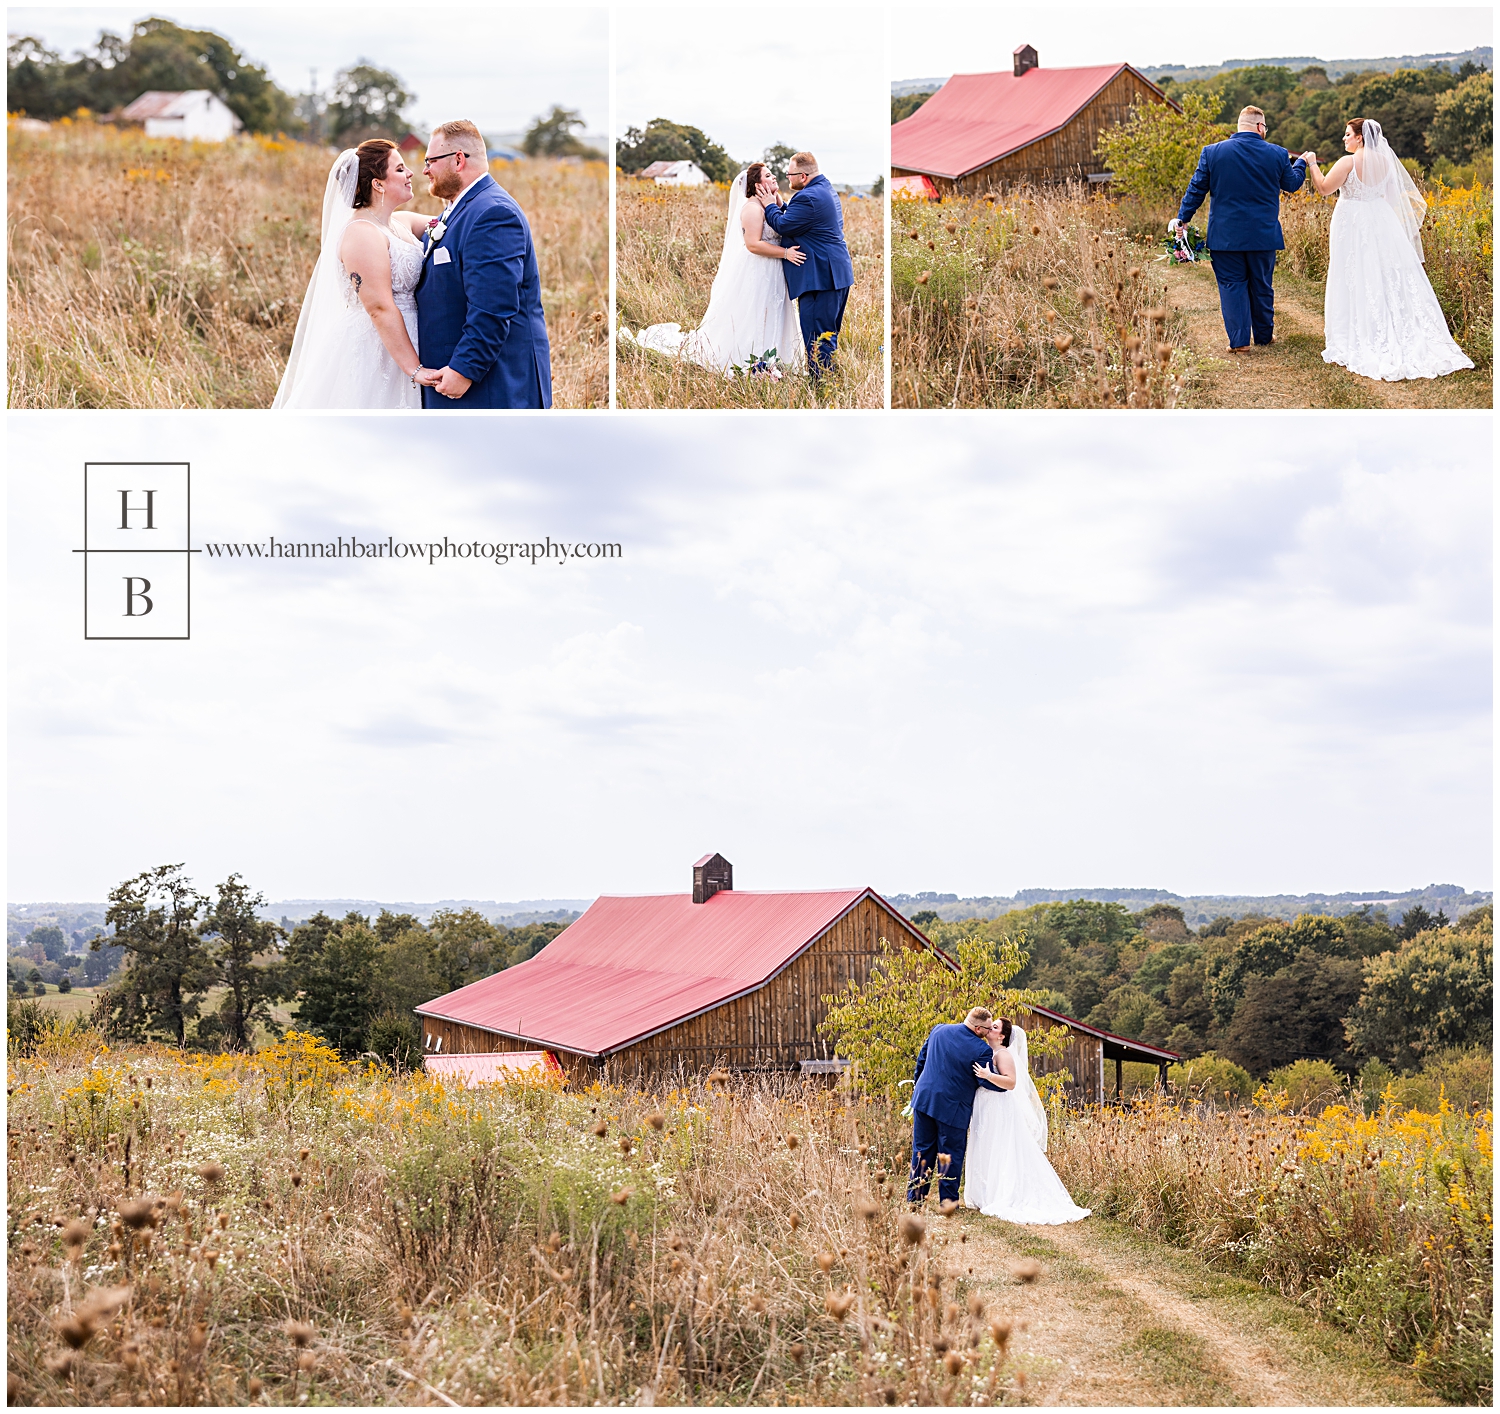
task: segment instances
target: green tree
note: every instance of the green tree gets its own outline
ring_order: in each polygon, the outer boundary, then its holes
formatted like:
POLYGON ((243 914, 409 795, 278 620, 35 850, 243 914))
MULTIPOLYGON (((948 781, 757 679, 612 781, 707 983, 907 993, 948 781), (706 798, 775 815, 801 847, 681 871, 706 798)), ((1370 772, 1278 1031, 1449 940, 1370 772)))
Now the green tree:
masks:
POLYGON ((105 945, 122 950, 126 961, 109 997, 112 1025, 123 1034, 137 1036, 164 1035, 180 1046, 186 1042, 188 1021, 197 1016, 200 1002, 216 978, 216 968, 196 925, 200 911, 208 901, 195 890, 179 863, 150 869, 117 886, 111 893, 105 917, 113 936, 91 940, 93 950, 105 945))
POLYGON ((1419 903, 1404 912, 1401 924, 1395 931, 1396 937, 1403 941, 1408 941, 1423 933, 1447 927, 1449 921, 1441 909, 1435 916, 1419 903))
POLYGON ((789 162, 796 155, 797 149, 783 143, 777 143, 765 148, 762 157, 779 185, 785 187, 787 183, 789 162))
POLYGON ((1164 1008, 1140 987, 1131 982, 1112 989, 1085 1019, 1088 1024, 1134 1039, 1157 1045, 1164 1044, 1170 1026, 1164 1008))
POLYGON ((1388 75, 1374 75, 1358 91, 1359 113, 1351 115, 1380 121, 1386 139, 1400 158, 1415 159, 1425 166, 1435 154, 1428 149, 1427 133, 1434 121, 1439 97, 1458 86, 1456 79, 1445 70, 1433 68, 1425 70, 1400 70, 1388 75))
MULTIPOLYGON (((293 932, 292 943, 298 944, 294 966, 300 990, 298 1018, 303 1027, 335 1046, 347 1057, 365 1051, 367 1027, 380 1009, 375 968, 381 947, 367 920, 354 912, 338 923, 332 923, 321 914, 314 917, 323 922, 310 929, 307 924, 293 932)), ((293 955, 289 946, 289 963, 293 955)))
POLYGON ((102 30, 93 50, 68 62, 30 35, 16 38, 8 45, 8 104, 39 118, 57 118, 84 107, 99 111, 121 108, 149 89, 173 91, 205 89, 218 95, 251 132, 297 131, 293 99, 270 80, 265 69, 247 61, 226 38, 211 31, 189 30, 162 18, 149 18, 136 23, 127 39, 102 30))
MULTIPOLYGON (((1010 985, 1025 963, 1025 934, 1006 935, 994 943, 975 930, 963 937, 955 947, 957 970, 926 949, 895 947, 882 938, 881 954, 863 988, 851 980, 837 993, 822 999, 828 1010, 818 1029, 833 1042, 837 1054, 857 1063, 861 1084, 868 1090, 896 1100, 902 1094, 901 1080, 911 1080, 917 1056, 930 1030, 939 1023, 961 1020, 973 1006, 985 1006, 999 1016, 1040 1001, 1037 994, 1010 985)), ((1037 1055, 1048 1053, 1049 1037, 1028 1035, 1028 1050, 1037 1055)))
POLYGON ((336 74, 325 116, 329 139, 338 145, 352 146, 371 137, 400 138, 410 126, 403 110, 417 97, 405 89, 403 81, 396 75, 363 61, 336 74))
POLYGON ((372 965, 371 1012, 392 1012, 409 1016, 417 1006, 429 1001, 449 990, 440 969, 432 939, 423 928, 405 931, 377 948, 372 965))
POLYGON ((441 991, 451 991, 489 975, 507 965, 507 947, 504 930, 491 923, 475 910, 466 908, 458 911, 444 910, 433 913, 428 930, 434 943, 434 960, 441 982, 441 991))
POLYGON ((1300 1060, 1319 1060, 1347 1070, 1353 1066, 1345 1045, 1344 1022, 1359 995, 1362 980, 1361 965, 1357 960, 1327 955, 1305 945, 1284 966, 1269 974, 1249 975, 1228 1027, 1223 1050, 1233 1060, 1258 1076, 1300 1060))
POLYGON ((1425 1054, 1447 1047, 1491 1046, 1493 1034, 1493 923, 1489 908, 1464 916, 1459 928, 1425 932, 1404 943, 1400 949, 1364 962, 1364 988, 1345 1025, 1349 1044, 1360 1055, 1378 1058, 1404 1071, 1415 1069, 1425 1054))
POLYGON ((1272 1072, 1266 1080, 1271 1089, 1285 1094, 1289 1105, 1293 1110, 1322 1109, 1327 1106, 1340 1103, 1344 1097, 1345 1078, 1328 1062, 1321 1060, 1300 1059, 1272 1072))
POLYGON ((1253 1091, 1253 1079, 1243 1068, 1209 1051, 1185 1062, 1171 1065, 1168 1069, 1168 1084, 1196 1099, 1223 1100, 1249 1099, 1253 1091))
POLYGON ((1219 119, 1222 97, 1217 92, 1185 94, 1181 97, 1181 113, 1164 103, 1135 104, 1127 121, 1100 134, 1097 153, 1113 173, 1113 185, 1120 193, 1148 202, 1178 202, 1195 170, 1202 148, 1229 135, 1234 129, 1219 119))
POLYGON ((582 130, 586 124, 577 110, 554 105, 549 113, 535 119, 523 138, 522 149, 530 157, 563 157, 574 156, 590 160, 602 160, 604 155, 596 149, 583 143, 575 134, 575 130, 582 130))
POLYGON ((40 947, 45 958, 49 961, 61 961, 67 953, 66 938, 61 928, 54 926, 43 926, 35 929, 27 936, 26 942, 29 946, 40 947))
POLYGON ((1344 933, 1341 920, 1324 915, 1301 915, 1291 924, 1280 921, 1269 922, 1237 941, 1212 981, 1212 997, 1216 1019, 1221 1026, 1228 1025, 1251 977, 1270 976, 1289 964, 1304 947, 1319 955, 1343 954, 1344 933))
MULTIPOLYGON (((266 954, 276 954, 286 933, 277 923, 260 918, 258 911, 266 902, 259 892, 252 896, 238 873, 234 873, 218 886, 217 899, 199 926, 200 935, 209 943, 219 980, 228 990, 216 1016, 217 1030, 233 1050, 251 1050, 255 1026, 262 1025, 275 1034, 277 1030, 271 1004, 287 994, 287 974, 278 957, 258 961, 266 954)), ((209 1035, 200 1022, 200 1035, 209 1035)))
POLYGON ((871 196, 878 199, 884 195, 885 187, 885 178, 884 174, 879 174, 875 179, 871 187, 871 196))
POLYGON ((1481 71, 1465 78, 1456 88, 1437 97, 1432 124, 1427 137, 1429 151, 1436 156, 1444 156, 1455 162, 1468 164, 1477 154, 1493 148, 1493 75, 1487 71, 1481 71))
POLYGON ((535 956, 569 925, 559 921, 548 921, 523 925, 506 931, 503 936, 506 953, 505 966, 514 966, 535 956))
POLYGON ((724 148, 713 141, 698 128, 658 118, 649 121, 644 130, 631 126, 616 143, 616 161, 621 170, 630 173, 639 172, 654 162, 692 160, 716 183, 729 183, 738 169, 724 148))
POLYGON ((909 117, 919 109, 933 94, 929 93, 915 93, 891 97, 891 121, 892 125, 909 117))

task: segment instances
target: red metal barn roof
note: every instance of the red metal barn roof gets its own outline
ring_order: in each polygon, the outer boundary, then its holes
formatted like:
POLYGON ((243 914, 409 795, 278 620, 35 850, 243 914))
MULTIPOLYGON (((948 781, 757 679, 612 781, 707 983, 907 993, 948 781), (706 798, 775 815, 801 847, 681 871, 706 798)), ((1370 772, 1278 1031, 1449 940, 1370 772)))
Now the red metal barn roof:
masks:
POLYGON ((954 75, 911 116, 892 126, 892 166, 955 180, 1061 129, 1130 64, 1120 63, 1100 66, 1031 69, 1017 78, 1011 71, 954 75))
POLYGON ((539 1080, 553 1078, 560 1080, 564 1075, 561 1065, 549 1051, 531 1051, 443 1055, 434 1054, 423 1056, 423 1067, 426 1072, 440 1078, 451 1078, 468 1088, 482 1083, 503 1082, 513 1079, 539 1080))
POLYGON ((762 893, 722 890, 700 905, 688 895, 601 898, 534 958, 422 1005, 417 1013, 505 1034, 577 1054, 603 1056, 764 985, 861 900, 877 896, 869 888, 826 892, 762 893))

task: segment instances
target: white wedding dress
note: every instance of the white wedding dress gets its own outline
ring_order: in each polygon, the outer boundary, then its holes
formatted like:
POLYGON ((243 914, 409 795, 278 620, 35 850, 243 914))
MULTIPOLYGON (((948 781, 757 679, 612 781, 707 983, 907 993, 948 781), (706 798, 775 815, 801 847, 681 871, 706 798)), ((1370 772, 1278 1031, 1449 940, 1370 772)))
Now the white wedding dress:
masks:
POLYGON ((1012 1223, 1057 1225, 1085 1218, 1092 1212, 1075 1204, 1046 1157, 1047 1116, 1029 1071, 1026 1034, 1020 1027, 1014 1027, 1009 1048, 1017 1071, 1017 1086, 1007 1093, 981 1082, 975 1097, 964 1166, 963 1201, 967 1206, 1012 1223))
POLYGON ((1384 381, 1439 377, 1474 365, 1453 340, 1424 268, 1420 229, 1427 210, 1425 201, 1384 137, 1379 123, 1367 119, 1363 127, 1364 147, 1354 154, 1353 166, 1339 190, 1330 230, 1330 257, 1325 296, 1325 362, 1341 365, 1358 375, 1384 381))
MULTIPOLYGON (((707 311, 699 328, 685 333, 677 323, 651 325, 633 336, 627 328, 621 331, 620 340, 669 357, 678 357, 728 374, 736 367, 745 368, 774 349, 779 366, 805 372, 805 353, 795 304, 788 295, 782 259, 756 254, 746 248, 739 218, 746 199, 746 171, 741 171, 731 184, 724 244, 707 311)), ((779 246, 781 237, 768 225, 764 225, 761 239, 779 246)))
MULTIPOLYGON (((290 357, 272 405, 273 409, 415 409, 421 406, 420 392, 396 364, 353 288, 338 253, 341 238, 356 215, 353 205, 358 169, 357 154, 351 149, 339 154, 330 172, 324 196, 320 251, 299 316, 290 357)), ((417 348, 417 311, 414 291, 422 270, 423 247, 371 221, 387 236, 390 254, 393 298, 412 343, 417 348)))

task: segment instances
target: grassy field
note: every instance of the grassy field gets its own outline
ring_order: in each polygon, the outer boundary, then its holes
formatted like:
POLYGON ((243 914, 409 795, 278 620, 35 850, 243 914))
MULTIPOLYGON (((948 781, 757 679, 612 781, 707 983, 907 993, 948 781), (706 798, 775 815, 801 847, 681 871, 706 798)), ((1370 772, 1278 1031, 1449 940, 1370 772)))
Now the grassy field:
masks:
POLYGON ((1172 211, 1107 200, 1068 186, 930 203, 900 201, 893 208, 893 405, 907 407, 1491 407, 1492 243, 1487 189, 1452 189, 1433 184, 1423 236, 1427 271, 1455 337, 1478 367, 1440 379, 1381 383, 1323 363, 1322 308, 1332 202, 1305 191, 1282 202, 1286 250, 1277 263, 1277 343, 1242 355, 1228 356, 1211 267, 1166 264, 1159 242, 1172 211))
MULTIPOLYGON (((284 368, 304 291, 318 254, 321 205, 331 154, 320 148, 256 138, 224 144, 183 143, 65 121, 42 133, 9 130, 8 285, 8 382, 10 407, 268 408, 284 368)), ((555 405, 599 408, 607 404, 607 168, 540 161, 494 165, 493 173, 528 213, 537 249, 551 346, 555 405)), ((419 195, 415 208, 436 214, 442 203, 419 195)))
MULTIPOLYGON (((845 407, 884 407, 883 332, 884 309, 883 204, 875 200, 844 200, 845 232, 857 279, 849 298, 834 372, 824 379, 824 392, 815 396, 804 377, 731 379, 707 369, 621 345, 616 354, 616 399, 620 407, 845 407)), ((723 247, 727 192, 721 187, 665 188, 621 176, 617 185, 617 322, 634 332, 648 325, 674 322, 689 330, 701 322, 723 247)))
MULTIPOLYGON (((309 1038, 293 1036, 248 1058, 105 1046, 96 1034, 74 1030, 9 1061, 8 1309, 11 1404, 981 1404, 1030 1402, 1051 1387, 1064 1402, 1186 1403, 1265 1392, 1266 1380, 1213 1384, 1232 1352, 1211 1350, 1214 1329, 1290 1331, 1256 1356, 1305 1403, 1413 1402, 1423 1394, 1371 1329, 1344 1334, 1276 1293, 1290 1254, 1330 1249, 1288 1169, 1264 1175, 1273 1234, 1258 1282, 1220 1278, 1170 1229, 1140 1239, 1121 1272, 1126 1229, 1152 1230, 1155 1212, 1124 1197, 1153 1150, 1158 1193, 1192 1198, 1175 1207, 1194 1228, 1218 1235, 1196 1116, 1167 1112, 1078 1115, 1054 1144, 1061 1172, 1081 1197, 1115 1216, 1109 1230, 1037 1234, 970 1214, 908 1213, 903 1194, 907 1128, 892 1108, 798 1080, 691 1079, 666 1092, 512 1086, 450 1091, 430 1080, 355 1069, 309 1038), (1085 1336, 1097 1362, 1080 1371, 1085 1336), (1097 1376, 1092 1395, 1069 1374, 1097 1376)), ((1345 1147, 1312 1176, 1370 1188, 1363 1152, 1345 1147)), ((1346 1267, 1367 1253, 1368 1224, 1346 1238, 1346 1267)), ((1275 1120, 1280 1161, 1305 1125, 1275 1120)), ((1478 1172, 1463 1179, 1476 1212, 1487 1190, 1478 1172)))

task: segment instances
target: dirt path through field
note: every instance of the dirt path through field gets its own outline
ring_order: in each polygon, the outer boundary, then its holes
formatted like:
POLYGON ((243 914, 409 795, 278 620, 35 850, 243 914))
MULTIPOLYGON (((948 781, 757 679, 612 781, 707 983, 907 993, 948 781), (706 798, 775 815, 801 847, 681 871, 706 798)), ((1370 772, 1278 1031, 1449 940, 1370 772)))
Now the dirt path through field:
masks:
POLYGON ((1487 407, 1491 405, 1490 374, 1485 368, 1462 372, 1443 378, 1387 383, 1360 377, 1321 359, 1324 346, 1323 291, 1317 284, 1278 272, 1275 293, 1275 343, 1238 354, 1229 354, 1213 273, 1209 266, 1174 265, 1167 268, 1169 298, 1186 320, 1189 341, 1197 356, 1198 368, 1190 405, 1207 408, 1339 408, 1343 409, 1487 407))
POLYGON ((1195 1258, 1098 1218, 1063 1227, 1024 1228, 965 1212, 959 1220, 969 1240, 946 1249, 972 1268, 992 1315, 1006 1313, 1015 1324, 1012 1346, 1027 1402, 1045 1405, 1346 1405, 1438 1403, 1401 1370, 1343 1333, 1318 1325, 1306 1311, 1247 1282, 1207 1272, 1195 1258), (1038 1259, 1044 1271, 1036 1284, 1018 1284, 1011 1266, 1024 1256, 1038 1259))

